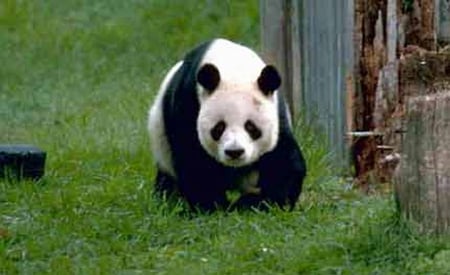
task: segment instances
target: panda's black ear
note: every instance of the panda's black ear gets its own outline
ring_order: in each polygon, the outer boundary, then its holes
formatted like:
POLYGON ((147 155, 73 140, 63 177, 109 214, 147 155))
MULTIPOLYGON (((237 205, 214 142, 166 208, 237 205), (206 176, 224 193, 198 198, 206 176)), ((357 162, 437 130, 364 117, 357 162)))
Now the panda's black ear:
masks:
POLYGON ((214 65, 207 63, 200 68, 200 69, 197 74, 197 80, 199 84, 209 91, 212 92, 216 89, 220 81, 220 74, 218 70, 214 65))
POLYGON ((266 95, 270 95, 281 86, 281 78, 276 68, 272 65, 267 65, 267 66, 263 68, 260 75, 257 80, 258 85, 260 90, 266 95))

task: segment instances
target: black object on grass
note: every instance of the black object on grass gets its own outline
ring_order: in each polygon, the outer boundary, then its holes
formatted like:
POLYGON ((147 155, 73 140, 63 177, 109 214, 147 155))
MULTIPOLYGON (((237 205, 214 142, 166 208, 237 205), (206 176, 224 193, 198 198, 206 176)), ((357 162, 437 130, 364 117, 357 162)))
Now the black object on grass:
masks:
POLYGON ((17 179, 17 180, 26 179, 38 180, 40 178, 44 175, 44 169, 45 165, 46 153, 40 149, 32 145, 10 145, 6 144, 2 145, 0 143, 0 178, 17 179))

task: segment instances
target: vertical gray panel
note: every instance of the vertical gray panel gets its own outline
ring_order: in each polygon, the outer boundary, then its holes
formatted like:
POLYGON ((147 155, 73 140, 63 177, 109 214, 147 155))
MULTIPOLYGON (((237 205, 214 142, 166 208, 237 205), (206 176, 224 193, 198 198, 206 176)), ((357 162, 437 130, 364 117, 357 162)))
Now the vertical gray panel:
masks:
POLYGON ((450 0, 440 0, 435 2, 438 4, 437 8, 436 17, 438 32, 438 40, 446 42, 450 42, 450 0))
POLYGON ((345 107, 347 83, 346 78, 353 71, 353 0, 300 0, 302 4, 300 19, 302 28, 301 35, 302 57, 303 105, 308 120, 318 123, 328 140, 329 146, 335 154, 339 163, 345 163, 348 159, 345 141, 346 125, 346 111, 345 107))
POLYGON ((279 24, 282 20, 283 11, 282 6, 282 1, 260 0, 260 7, 261 19, 260 23, 261 29, 261 37, 263 52, 264 57, 270 61, 268 62, 273 62, 280 61, 280 53, 277 49, 283 48, 281 44, 283 39, 282 40, 283 28, 283 24, 279 24))
POLYGON ((341 39, 343 27, 341 22, 344 15, 342 11, 345 7, 344 3, 340 0, 336 0, 338 1, 333 1, 334 5, 333 9, 335 10, 334 18, 335 26, 334 24, 333 32, 335 47, 336 54, 334 59, 335 63, 334 63, 337 73, 333 75, 333 80, 334 84, 337 89, 333 96, 333 104, 334 112, 333 116, 334 124, 334 139, 337 144, 341 144, 343 140, 342 139, 342 131, 341 131, 343 119, 337 119, 341 117, 342 103, 339 99, 342 92, 342 75, 343 69, 342 62, 341 58, 343 50, 341 46, 341 39))
POLYGON ((265 55, 269 60, 273 59, 281 66, 283 75, 288 80, 286 89, 289 89, 289 99, 302 102, 291 102, 294 107, 295 115, 304 114, 306 121, 319 125, 327 139, 331 150, 335 153, 337 162, 345 167, 348 159, 345 137, 347 131, 346 118, 346 110, 347 76, 353 76, 354 61, 353 50, 354 0, 261 0, 262 33, 263 47, 265 55), (298 106, 302 107, 300 113, 298 106))
POLYGON ((291 112, 298 111, 299 103, 294 102, 294 99, 300 99, 300 79, 293 79, 296 74, 300 75, 300 56, 301 50, 299 45, 300 41, 298 33, 298 27, 299 23, 297 7, 298 3, 291 0, 276 1, 266 0, 260 0, 261 24, 261 29, 263 52, 263 56, 266 62, 275 64, 283 77, 282 85, 280 90, 285 96, 289 104, 289 108, 291 112))
POLYGON ((292 102, 294 114, 298 114, 301 110, 301 102, 303 101, 302 94, 301 62, 302 62, 301 51, 300 28, 301 30, 300 9, 300 5, 299 1, 293 1, 292 6, 291 17, 293 18, 291 21, 291 36, 292 60, 291 64, 292 72, 292 96, 293 102, 292 102))

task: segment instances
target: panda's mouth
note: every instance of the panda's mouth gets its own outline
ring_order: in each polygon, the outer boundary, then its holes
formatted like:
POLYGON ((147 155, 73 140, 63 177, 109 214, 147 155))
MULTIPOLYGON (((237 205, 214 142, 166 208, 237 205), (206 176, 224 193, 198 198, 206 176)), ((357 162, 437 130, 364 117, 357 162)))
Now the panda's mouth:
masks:
POLYGON ((224 165, 232 167, 241 167, 246 165, 247 163, 243 162, 245 161, 237 160, 227 160, 221 163, 225 164, 224 165))
POLYGON ((245 151, 242 149, 228 149, 224 150, 222 155, 221 158, 222 158, 221 162, 227 166, 235 167, 239 167, 245 165, 246 163, 246 158, 245 151))
POLYGON ((237 158, 231 158, 227 157, 223 159, 220 160, 221 163, 226 166, 237 168, 249 165, 250 163, 248 159, 244 156, 237 158))

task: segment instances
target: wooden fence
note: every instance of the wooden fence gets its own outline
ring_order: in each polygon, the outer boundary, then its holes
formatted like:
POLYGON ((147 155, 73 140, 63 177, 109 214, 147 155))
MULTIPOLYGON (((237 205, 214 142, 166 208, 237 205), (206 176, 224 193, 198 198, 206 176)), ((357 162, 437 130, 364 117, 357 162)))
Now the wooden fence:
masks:
POLYGON ((399 57, 399 52, 406 44, 414 44, 425 47, 438 41, 442 43, 450 41, 450 0, 422 0, 408 1, 415 4, 407 8, 404 1, 396 0, 378 1, 374 0, 260 0, 262 45, 265 58, 274 63, 281 69, 284 80, 283 90, 287 95, 294 118, 304 114, 306 120, 318 125, 326 137, 331 151, 336 155, 336 163, 345 166, 354 165, 357 176, 362 182, 366 182, 385 152, 378 152, 387 148, 377 132, 376 125, 377 115, 375 109, 379 110, 376 100, 379 85, 389 85, 389 83, 379 83, 380 75, 390 76, 397 68, 396 61, 399 57), (424 37, 424 32, 432 37, 424 37), (405 22, 410 27, 405 29, 405 22), (413 25, 417 21, 419 25, 413 25))
POLYGON ((304 115, 306 120, 317 123, 324 132, 331 150, 335 153, 338 163, 348 163, 348 146, 346 145, 345 134, 347 130, 346 115, 346 98, 347 84, 352 82, 353 72, 353 0, 339 0, 283 1, 261 0, 261 17, 263 53, 266 59, 274 63, 281 69, 284 79, 283 92, 287 94, 294 117, 304 115))

